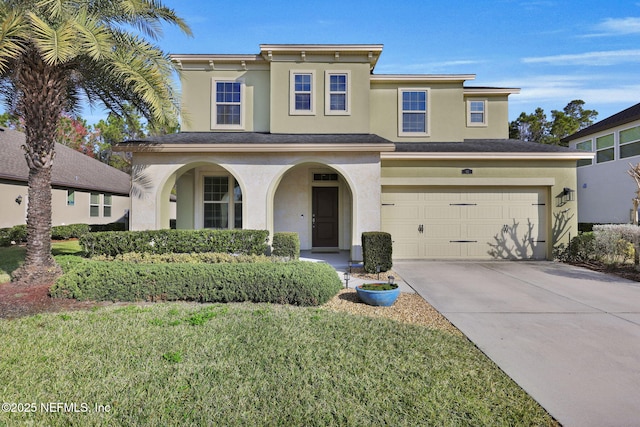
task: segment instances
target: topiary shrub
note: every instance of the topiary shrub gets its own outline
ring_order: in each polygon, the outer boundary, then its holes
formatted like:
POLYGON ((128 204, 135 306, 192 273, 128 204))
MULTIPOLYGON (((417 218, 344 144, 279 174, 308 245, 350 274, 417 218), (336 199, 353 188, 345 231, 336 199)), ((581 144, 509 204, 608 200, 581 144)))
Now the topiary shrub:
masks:
POLYGON ((571 262, 581 262, 593 260, 597 258, 595 242, 595 236, 593 232, 584 232, 572 238, 563 258, 571 262))
POLYGON ((342 287, 341 281, 333 268, 328 264, 297 261, 286 263, 186 264, 134 264, 122 262, 87 261, 80 263, 57 280, 50 290, 52 297, 71 297, 79 300, 116 301, 168 301, 181 300, 205 302, 263 302, 309 306, 323 304, 336 294, 342 287))
POLYGON ((380 267, 380 271, 383 272, 387 271, 392 268, 392 243, 391 234, 384 232, 363 232, 362 235, 363 260, 364 266, 364 270, 369 273, 376 273, 378 265, 380 267))
POLYGON ((273 237, 272 250, 272 254, 275 256, 283 257, 291 259, 299 259, 300 253, 300 242, 298 233, 294 232, 276 232, 273 237))

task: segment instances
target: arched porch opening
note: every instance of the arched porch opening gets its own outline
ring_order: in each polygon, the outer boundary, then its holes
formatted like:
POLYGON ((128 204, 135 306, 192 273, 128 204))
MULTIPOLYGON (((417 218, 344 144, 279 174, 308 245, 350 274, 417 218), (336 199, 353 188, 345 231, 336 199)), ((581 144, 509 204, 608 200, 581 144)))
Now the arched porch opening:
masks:
POLYGON ((222 229, 242 228, 246 221, 243 203, 244 185, 234 173, 216 163, 199 161, 189 163, 182 166, 169 175, 158 193, 158 203, 160 219, 163 228, 168 228, 171 218, 171 194, 175 193, 175 228, 180 229, 201 229, 205 228, 222 229))
POLYGON ((278 177, 270 195, 272 204, 272 212, 270 224, 273 232, 294 232, 298 233, 302 250, 330 251, 335 250, 352 250, 355 210, 353 191, 347 177, 335 168, 321 162, 307 161, 291 166, 278 177))

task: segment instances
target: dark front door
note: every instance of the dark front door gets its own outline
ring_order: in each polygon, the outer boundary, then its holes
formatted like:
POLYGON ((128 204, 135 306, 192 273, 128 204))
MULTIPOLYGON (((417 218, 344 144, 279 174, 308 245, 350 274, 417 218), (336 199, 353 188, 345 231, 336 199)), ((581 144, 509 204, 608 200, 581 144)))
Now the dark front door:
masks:
POLYGON ((312 247, 338 247, 338 187, 313 187, 312 206, 312 247))

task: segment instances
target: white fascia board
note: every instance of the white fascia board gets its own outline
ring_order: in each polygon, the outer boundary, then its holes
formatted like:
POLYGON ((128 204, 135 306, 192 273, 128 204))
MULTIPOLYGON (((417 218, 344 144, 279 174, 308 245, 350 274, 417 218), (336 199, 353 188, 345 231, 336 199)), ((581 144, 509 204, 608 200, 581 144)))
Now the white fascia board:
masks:
POLYGON ((274 52, 283 53, 298 52, 302 51, 309 52, 318 52, 331 53, 336 51, 343 52, 359 52, 364 53, 373 52, 380 53, 383 48, 384 44, 261 44, 260 49, 263 54, 269 51, 274 52))
POLYGON ((508 95, 513 94, 521 94, 521 88, 464 88, 464 95, 499 95, 504 94, 508 95))
POLYGON ((469 80, 474 80, 477 76, 474 74, 423 74, 419 75, 399 74, 387 74, 385 75, 371 75, 369 80, 373 83, 378 82, 412 82, 416 83, 427 82, 442 81, 461 82, 469 80))
POLYGON ((386 152, 381 154, 381 160, 467 160, 471 159, 486 160, 571 160, 594 159, 595 153, 586 152, 582 153, 576 152, 567 153, 557 152, 551 152, 547 153, 541 152, 536 153, 514 152, 449 152, 386 152))

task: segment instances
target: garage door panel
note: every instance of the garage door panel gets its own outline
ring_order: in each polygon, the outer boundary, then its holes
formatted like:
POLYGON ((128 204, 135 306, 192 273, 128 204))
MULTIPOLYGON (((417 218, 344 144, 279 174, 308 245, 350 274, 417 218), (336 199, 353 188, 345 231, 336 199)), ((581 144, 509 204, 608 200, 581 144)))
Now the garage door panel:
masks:
POLYGON ((480 187, 476 188, 446 187, 435 188, 423 187, 408 187, 404 189, 385 187, 383 191, 383 201, 395 200, 393 209, 382 208, 383 230, 391 233, 394 241, 394 258, 459 258, 482 259, 509 258, 531 258, 542 259, 546 258, 547 206, 548 191, 543 188, 502 188, 480 187), (419 224, 423 224, 423 233, 418 230, 419 224))

